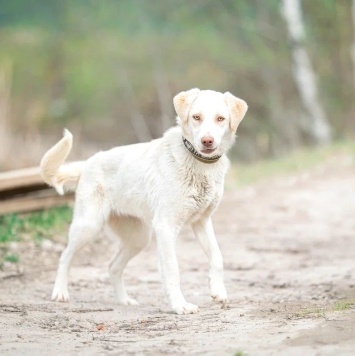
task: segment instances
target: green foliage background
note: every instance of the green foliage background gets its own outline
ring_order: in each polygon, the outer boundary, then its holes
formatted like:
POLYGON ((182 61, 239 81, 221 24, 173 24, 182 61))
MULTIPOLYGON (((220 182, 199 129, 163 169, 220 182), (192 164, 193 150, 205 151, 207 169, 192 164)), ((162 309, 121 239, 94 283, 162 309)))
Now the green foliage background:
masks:
MULTIPOLYGON (((171 97, 178 92, 194 87, 231 92, 247 101, 250 108, 247 118, 240 127, 237 152, 242 159, 251 160, 265 156, 275 155, 310 142, 306 129, 302 123, 303 112, 292 75, 290 48, 285 24, 280 14, 279 0, 197 0, 193 1, 163 0, 102 1, 94 0, 0 0, 0 78, 7 78, 0 83, 0 91, 10 87, 10 102, 6 120, 14 133, 37 132, 41 135, 56 132, 64 126, 80 130, 84 138, 105 148, 114 145, 136 142, 138 138, 132 123, 132 108, 143 116, 152 137, 159 137, 168 125, 160 118, 167 114, 169 125, 175 124, 171 97)), ((352 136, 354 132, 354 86, 350 53, 352 39, 351 0, 305 0, 302 2, 307 34, 307 47, 317 74, 322 101, 334 129, 335 138, 352 136)))

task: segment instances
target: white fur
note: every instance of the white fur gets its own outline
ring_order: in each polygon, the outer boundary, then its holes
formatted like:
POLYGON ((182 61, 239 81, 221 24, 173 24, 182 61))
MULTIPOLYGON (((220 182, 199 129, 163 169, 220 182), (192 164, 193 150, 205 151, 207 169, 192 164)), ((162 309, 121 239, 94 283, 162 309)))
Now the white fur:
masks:
POLYGON ((163 283, 171 308, 178 314, 194 313, 198 312, 198 307, 187 302, 181 292, 179 272, 175 249, 175 243, 178 233, 186 223, 191 224, 209 260, 209 279, 211 296, 216 300, 222 302, 227 301, 227 295, 223 280, 223 260, 215 236, 211 220, 211 216, 217 207, 223 194, 224 176, 230 164, 225 154, 234 142, 234 131, 246 112, 247 105, 240 99, 233 97, 236 105, 243 105, 243 114, 236 112, 231 103, 231 94, 195 89, 178 94, 174 99, 179 125, 167 131, 162 138, 149 142, 115 148, 105 152, 99 152, 86 161, 62 166, 71 148, 71 134, 66 131, 62 140, 46 153, 41 163, 42 174, 46 182, 57 187, 59 191, 68 185, 72 188, 76 188, 76 201, 73 221, 70 227, 68 245, 62 254, 51 300, 68 301, 68 275, 70 264, 75 253, 85 244, 93 239, 106 228, 120 239, 120 249, 110 262, 110 274, 118 302, 127 305, 134 305, 138 303, 127 295, 122 277, 123 271, 129 260, 141 251, 150 241, 152 234, 156 236, 160 269, 163 283), (182 140, 182 135, 191 142, 200 153, 204 148, 200 140, 207 135, 213 137, 215 150, 212 155, 223 155, 216 163, 206 164, 197 160, 185 147, 182 140), (193 117, 197 112, 202 118, 197 122, 193 117), (216 119, 221 116, 226 119, 221 122, 216 119))

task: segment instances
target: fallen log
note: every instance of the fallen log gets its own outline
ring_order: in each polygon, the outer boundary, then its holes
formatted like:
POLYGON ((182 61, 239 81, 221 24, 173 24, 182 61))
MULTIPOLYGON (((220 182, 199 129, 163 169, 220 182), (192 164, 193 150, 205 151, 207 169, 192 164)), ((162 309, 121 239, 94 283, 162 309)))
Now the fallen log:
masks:
POLYGON ((72 201, 74 196, 73 194, 62 196, 58 195, 55 190, 44 183, 38 167, 33 168, 24 169, 8 172, 0 173, 0 215, 12 213, 22 213, 47 209, 52 207, 65 205, 72 201))
POLYGON ((73 195, 57 196, 59 195, 39 196, 31 196, 30 194, 25 196, 17 198, 9 199, 0 201, 0 215, 8 214, 13 213, 22 213, 42 210, 57 206, 63 206, 67 204, 73 200, 73 195))

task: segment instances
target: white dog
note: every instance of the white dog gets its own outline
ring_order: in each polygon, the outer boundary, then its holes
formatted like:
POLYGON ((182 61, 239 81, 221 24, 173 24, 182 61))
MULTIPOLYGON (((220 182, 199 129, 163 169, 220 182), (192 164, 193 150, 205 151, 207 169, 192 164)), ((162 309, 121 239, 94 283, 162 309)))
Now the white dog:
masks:
POLYGON ((68 273, 72 259, 77 251, 107 227, 119 238, 120 244, 119 250, 110 263, 110 274, 118 302, 125 305, 138 305, 136 301, 128 296, 122 277, 124 269, 131 258, 138 254, 149 243, 153 232, 156 237, 161 277, 171 308, 178 314, 197 313, 198 307, 186 301, 180 289, 180 280, 175 248, 176 237, 184 224, 190 223, 209 260, 209 278, 210 294, 218 302, 227 302, 227 294, 223 280, 223 260, 215 236, 211 220, 211 216, 220 202, 223 192, 224 177, 229 165, 229 161, 225 154, 234 143, 235 133, 247 110, 247 103, 229 93, 221 93, 209 90, 192 89, 174 96, 174 104, 178 117, 178 126, 167 131, 162 138, 150 142, 118 147, 105 152, 99 152, 84 162, 79 162, 63 165, 72 147, 72 134, 66 130, 62 139, 45 154, 41 162, 41 171, 44 181, 55 187, 60 195, 69 190, 76 190, 76 200, 73 220, 70 227, 68 245, 61 255, 57 276, 51 300, 68 301, 68 273))

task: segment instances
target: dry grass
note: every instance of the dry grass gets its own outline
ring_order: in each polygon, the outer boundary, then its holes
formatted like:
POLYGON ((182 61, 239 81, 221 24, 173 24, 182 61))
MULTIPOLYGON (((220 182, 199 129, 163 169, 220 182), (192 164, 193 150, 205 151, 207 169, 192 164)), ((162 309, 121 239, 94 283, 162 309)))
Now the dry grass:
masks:
POLYGON ((354 163, 355 161, 355 140, 349 140, 345 141, 338 141, 328 146, 311 148, 306 148, 298 150, 287 156, 279 158, 263 160, 255 163, 245 164, 236 163, 232 165, 232 169, 227 176, 226 183, 227 189, 233 189, 237 186, 244 186, 256 183, 261 180, 272 179, 277 177, 284 176, 305 172, 333 158, 337 158, 340 156, 347 156, 352 157, 354 163))
POLYGON ((353 309, 355 309, 355 299, 351 298, 337 301, 327 306, 321 307, 310 307, 304 308, 296 312, 294 315, 297 318, 325 318, 330 315, 337 312, 341 312, 353 309))

